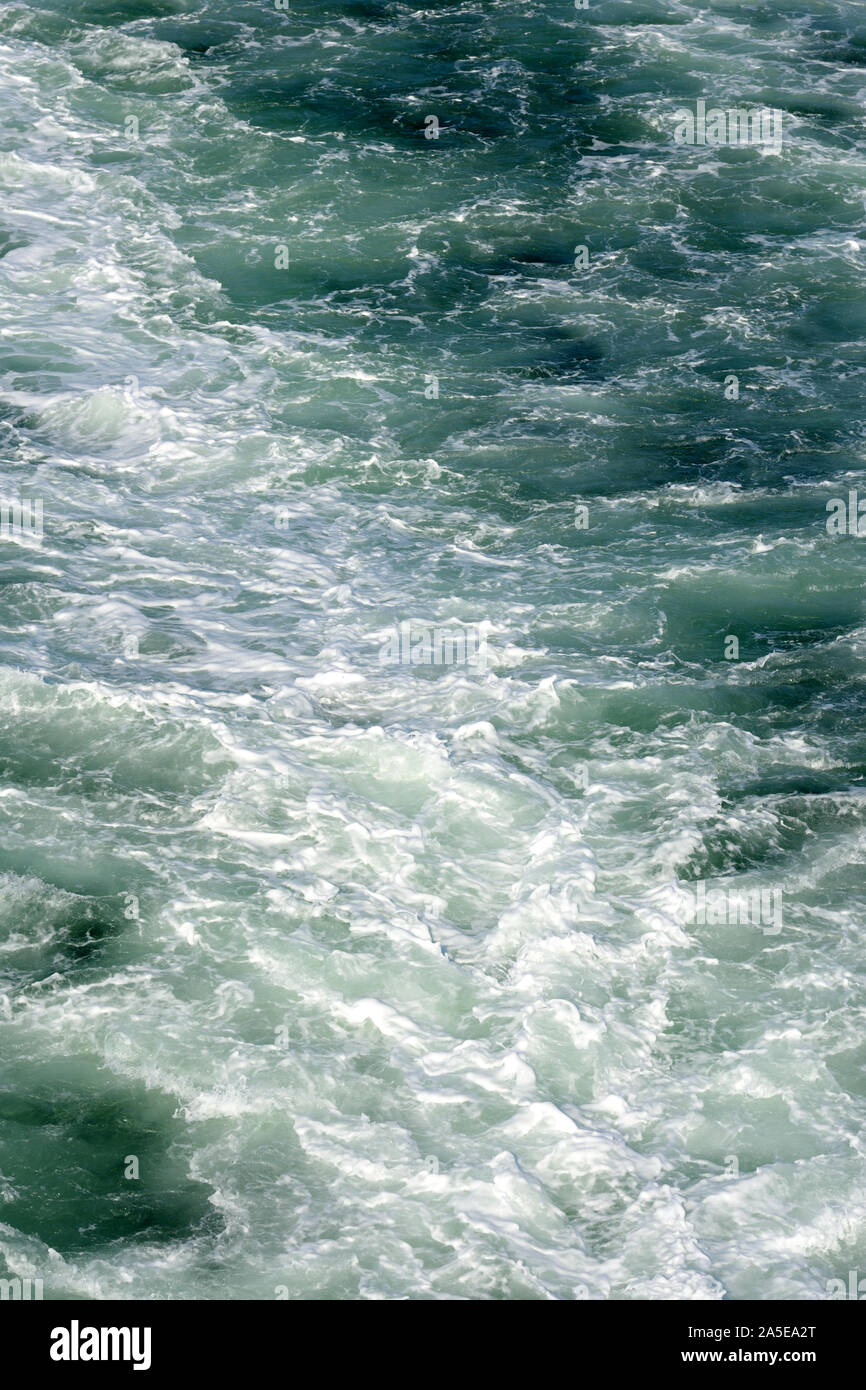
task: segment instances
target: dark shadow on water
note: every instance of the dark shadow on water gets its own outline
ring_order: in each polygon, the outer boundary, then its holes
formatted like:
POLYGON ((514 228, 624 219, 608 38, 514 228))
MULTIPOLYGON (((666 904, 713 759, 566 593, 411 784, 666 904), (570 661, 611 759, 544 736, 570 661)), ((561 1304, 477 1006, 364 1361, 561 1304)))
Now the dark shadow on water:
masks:
POLYGON ((220 1233, 222 1220, 209 1201, 211 1187, 188 1176, 189 1147, 183 1122, 175 1116, 176 1101, 167 1095, 132 1084, 120 1084, 99 1073, 89 1058, 23 1063, 6 1069, 0 1100, 0 1170, 15 1195, 3 1204, 3 1221, 26 1235, 38 1238, 67 1257, 96 1251, 120 1240, 123 1244, 181 1239, 220 1233), (139 1178, 124 1177, 136 1158, 139 1178))

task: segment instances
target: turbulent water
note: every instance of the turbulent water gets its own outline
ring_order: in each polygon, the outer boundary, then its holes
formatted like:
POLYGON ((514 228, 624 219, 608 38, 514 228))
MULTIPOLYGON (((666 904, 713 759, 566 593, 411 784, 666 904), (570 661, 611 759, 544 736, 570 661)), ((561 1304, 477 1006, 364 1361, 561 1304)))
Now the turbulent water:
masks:
POLYGON ((42 532, 8 521, 0 549, 0 1276, 43 1278, 46 1299, 812 1299, 866 1264, 864 968, 866 820, 864 546, 856 534, 828 532, 827 502, 865 487, 866 27, 862 3, 833 0, 592 0, 330 3, 326 0, 14 0, 0 5, 0 489, 5 503, 43 501, 42 532), (675 113, 698 103, 779 112, 781 147, 678 144, 675 113), (431 664, 382 658, 399 624, 477 635, 485 659, 431 664), (773 912, 693 911, 699 894, 752 894, 773 912))

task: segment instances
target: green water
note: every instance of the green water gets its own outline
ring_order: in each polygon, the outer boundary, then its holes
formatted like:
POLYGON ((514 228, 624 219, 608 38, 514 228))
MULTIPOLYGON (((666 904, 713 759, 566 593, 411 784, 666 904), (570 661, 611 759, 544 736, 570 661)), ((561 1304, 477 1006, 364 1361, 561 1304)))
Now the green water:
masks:
POLYGON ((864 978, 864 538, 827 532, 828 502, 866 494, 864 455, 864 7, 846 0, 688 4, 662 0, 397 4, 246 0, 48 0, 0 5, 0 501, 43 500, 43 532, 0 536, 0 1277, 42 1277, 50 1299, 815 1299, 866 1262, 864 978), (781 147, 677 145, 676 113, 697 105, 779 112, 781 147), (399 625, 477 638, 484 660, 413 664, 382 659, 399 625), (781 918, 734 913, 729 894, 766 894, 781 918), (724 913, 688 915, 700 885, 725 899, 724 913))

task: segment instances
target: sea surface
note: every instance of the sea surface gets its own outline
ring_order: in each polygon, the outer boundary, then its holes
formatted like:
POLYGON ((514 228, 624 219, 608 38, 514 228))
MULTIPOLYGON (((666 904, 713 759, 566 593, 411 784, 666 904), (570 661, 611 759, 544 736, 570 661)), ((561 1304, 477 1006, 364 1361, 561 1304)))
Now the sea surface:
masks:
POLYGON ((4 503, 42 500, 42 528, 7 525, 0 544, 0 1277, 43 1278, 46 1299, 813 1300, 866 1265, 866 676, 865 537, 828 531, 828 502, 866 496, 866 10, 860 0, 592 0, 585 11, 566 0, 290 0, 15 0, 0 4, 0 492, 4 503), (781 147, 678 144, 676 113, 697 105, 780 112, 781 147), (399 626, 476 634, 484 660, 414 663, 384 657, 399 626), (774 906, 759 918, 731 909, 731 893, 774 906), (715 912, 688 911, 700 893, 716 894, 715 912))

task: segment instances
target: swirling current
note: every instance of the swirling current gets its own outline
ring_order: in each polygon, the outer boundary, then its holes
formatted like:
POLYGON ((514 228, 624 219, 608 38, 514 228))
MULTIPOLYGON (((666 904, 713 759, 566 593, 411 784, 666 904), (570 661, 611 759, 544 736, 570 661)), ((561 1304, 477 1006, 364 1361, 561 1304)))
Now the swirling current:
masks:
POLYGON ((858 499, 865 499, 866 38, 863 5, 845 0, 590 0, 344 0, 16 0, 0 4, 0 1109, 0 1276, 43 1278, 50 1299, 811 1300, 866 1263, 863 1119, 866 1111, 866 621, 858 499), (773 139, 708 138, 699 111, 771 115, 773 139))

